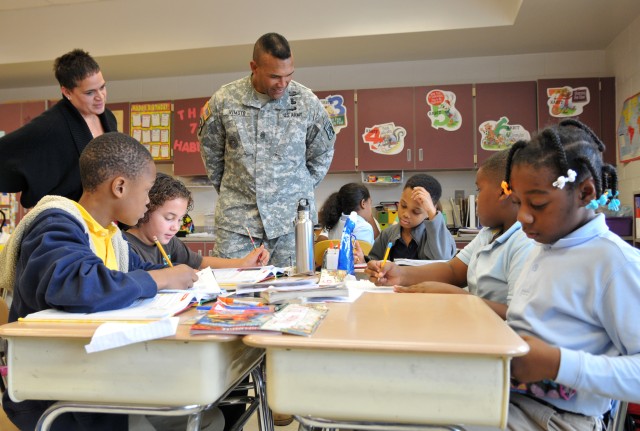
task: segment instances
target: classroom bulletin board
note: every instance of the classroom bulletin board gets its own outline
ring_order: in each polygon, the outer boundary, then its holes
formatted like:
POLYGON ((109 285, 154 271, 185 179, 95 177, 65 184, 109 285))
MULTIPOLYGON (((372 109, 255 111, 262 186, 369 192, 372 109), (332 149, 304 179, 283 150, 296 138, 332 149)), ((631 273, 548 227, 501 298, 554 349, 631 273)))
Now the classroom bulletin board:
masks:
POLYGON ((151 103, 141 103, 137 104, 133 103, 130 106, 131 124, 131 136, 143 144, 150 152, 154 160, 171 160, 172 158, 170 139, 171 133, 171 102, 153 102, 151 103))

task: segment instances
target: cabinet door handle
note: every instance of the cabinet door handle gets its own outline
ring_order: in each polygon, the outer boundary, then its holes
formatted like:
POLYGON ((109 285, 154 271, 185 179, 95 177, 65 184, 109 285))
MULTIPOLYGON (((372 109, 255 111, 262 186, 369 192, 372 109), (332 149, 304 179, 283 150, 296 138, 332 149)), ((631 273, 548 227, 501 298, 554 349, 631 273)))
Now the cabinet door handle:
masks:
POLYGON ((423 160, 423 150, 421 147, 418 151, 418 157, 420 162, 424 161, 423 160))
POLYGON ((411 149, 407 149, 407 162, 410 162, 411 160, 411 149))

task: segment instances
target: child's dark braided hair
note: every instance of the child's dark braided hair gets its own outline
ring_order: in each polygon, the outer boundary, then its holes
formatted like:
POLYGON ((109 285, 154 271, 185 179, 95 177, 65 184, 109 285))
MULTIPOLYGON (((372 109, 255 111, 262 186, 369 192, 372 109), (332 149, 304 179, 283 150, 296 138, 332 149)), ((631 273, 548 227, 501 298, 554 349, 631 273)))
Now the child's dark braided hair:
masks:
POLYGON ((511 170, 514 165, 527 164, 535 168, 549 168, 558 177, 568 175, 569 170, 575 171, 576 175, 575 182, 567 182, 566 186, 570 190, 585 179, 592 176, 596 189, 597 200, 593 205, 610 203, 610 209, 617 209, 619 202, 616 198, 618 193, 616 168, 603 162, 602 155, 605 150, 605 145, 589 127, 574 119, 566 119, 555 125, 544 129, 530 141, 518 141, 511 147, 506 167, 505 182, 510 185, 511 170))

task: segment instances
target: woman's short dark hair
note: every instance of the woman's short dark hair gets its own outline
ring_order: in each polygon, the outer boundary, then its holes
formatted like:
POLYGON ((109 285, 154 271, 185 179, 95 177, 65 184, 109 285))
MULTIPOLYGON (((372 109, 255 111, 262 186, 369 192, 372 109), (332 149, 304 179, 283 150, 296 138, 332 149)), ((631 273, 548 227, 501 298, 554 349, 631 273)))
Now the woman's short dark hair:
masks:
POLYGON ((71 90, 78 86, 79 82, 90 76, 100 72, 100 68, 97 62, 87 52, 80 49, 75 49, 59 57, 55 60, 53 69, 57 80, 61 86, 71 90))

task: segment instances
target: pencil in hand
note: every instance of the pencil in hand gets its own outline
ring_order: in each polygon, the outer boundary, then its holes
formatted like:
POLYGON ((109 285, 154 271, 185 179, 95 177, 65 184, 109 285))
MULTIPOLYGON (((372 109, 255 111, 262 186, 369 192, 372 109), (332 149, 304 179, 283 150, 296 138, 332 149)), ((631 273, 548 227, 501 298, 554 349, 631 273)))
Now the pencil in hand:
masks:
MULTIPOLYGON (((384 266, 387 261, 392 245, 393 245, 392 242, 389 242, 386 249, 383 259, 380 266, 380 270, 381 272, 384 267, 384 266)), ((380 277, 378 277, 378 282, 380 279, 380 277)))
POLYGON ((255 244, 254 240, 248 228, 248 227, 245 226, 245 228, 248 234, 254 249, 255 250, 257 248, 255 244))
POLYGON ((153 240, 160 252, 163 257, 167 263, 169 267, 173 267, 173 265, 171 261, 165 251, 163 247, 159 241, 156 236, 155 237, 154 235, 153 240))

